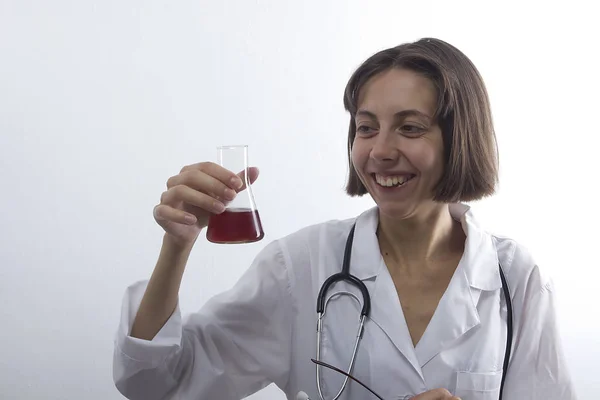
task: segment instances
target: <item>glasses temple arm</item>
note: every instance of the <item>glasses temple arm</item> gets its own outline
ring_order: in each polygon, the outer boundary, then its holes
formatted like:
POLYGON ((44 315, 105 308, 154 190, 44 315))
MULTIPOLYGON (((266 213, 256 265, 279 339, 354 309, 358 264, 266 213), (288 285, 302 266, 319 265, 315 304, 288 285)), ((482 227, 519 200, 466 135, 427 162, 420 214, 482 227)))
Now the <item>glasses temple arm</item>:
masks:
POLYGON ((342 374, 347 377, 356 382, 362 386, 370 392, 380 400, 384 400, 384 399, 367 386, 359 380, 351 375, 340 369, 324 362, 313 359, 311 359, 312 362, 316 364, 330 369, 342 374))

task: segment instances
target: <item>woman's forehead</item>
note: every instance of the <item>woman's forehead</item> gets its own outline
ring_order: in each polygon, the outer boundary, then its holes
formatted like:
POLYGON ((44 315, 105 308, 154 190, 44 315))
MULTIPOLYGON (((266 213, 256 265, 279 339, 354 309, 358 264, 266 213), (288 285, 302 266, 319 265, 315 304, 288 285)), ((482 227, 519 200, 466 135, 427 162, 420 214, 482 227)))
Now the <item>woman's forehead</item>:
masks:
POLYGON ((433 82, 419 73, 405 69, 398 69, 394 68, 371 77, 360 90, 356 109, 370 112, 378 117, 391 116, 403 111, 414 110, 431 117, 435 114, 437 103, 437 92, 433 82))

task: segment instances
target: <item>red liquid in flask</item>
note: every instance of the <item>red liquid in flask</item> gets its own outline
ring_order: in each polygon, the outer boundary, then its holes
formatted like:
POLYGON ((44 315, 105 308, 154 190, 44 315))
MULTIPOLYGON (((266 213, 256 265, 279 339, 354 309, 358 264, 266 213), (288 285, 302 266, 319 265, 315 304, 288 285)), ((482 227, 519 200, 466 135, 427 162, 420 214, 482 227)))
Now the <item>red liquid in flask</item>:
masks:
POLYGON ((258 211, 249 209, 231 208, 222 213, 211 216, 208 227, 207 234, 207 238, 210 242, 217 243, 249 243, 259 241, 264 237, 264 233, 258 211))

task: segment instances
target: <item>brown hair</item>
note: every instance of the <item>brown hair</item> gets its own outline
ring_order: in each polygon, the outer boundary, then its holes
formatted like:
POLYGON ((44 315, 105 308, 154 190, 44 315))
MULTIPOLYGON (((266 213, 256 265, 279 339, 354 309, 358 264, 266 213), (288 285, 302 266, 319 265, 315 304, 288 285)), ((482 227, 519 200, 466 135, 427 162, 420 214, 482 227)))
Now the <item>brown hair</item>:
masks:
POLYGON ((494 193, 498 177, 498 155, 497 144, 493 126, 489 100, 483 79, 472 62, 458 49, 442 40, 431 38, 424 38, 417 41, 380 51, 369 58, 354 72, 347 84, 344 95, 344 107, 351 114, 348 135, 348 149, 349 177, 345 191, 351 196, 362 196, 368 192, 360 180, 351 160, 351 153, 356 131, 355 119, 359 93, 363 85, 372 77, 391 68, 400 68, 412 70, 430 79, 436 87, 438 92, 437 109, 434 117, 441 129, 443 138, 445 159, 444 172, 434 191, 433 201, 449 203, 453 202, 478 200, 494 193))

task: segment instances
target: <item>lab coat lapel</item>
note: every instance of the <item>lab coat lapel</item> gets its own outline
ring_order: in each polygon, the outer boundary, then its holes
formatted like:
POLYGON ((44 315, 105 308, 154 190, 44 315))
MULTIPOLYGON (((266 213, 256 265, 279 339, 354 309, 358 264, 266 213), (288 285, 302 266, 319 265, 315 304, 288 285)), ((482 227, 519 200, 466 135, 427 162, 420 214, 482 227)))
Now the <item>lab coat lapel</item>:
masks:
POLYGON ((467 236, 464 253, 453 277, 419 343, 414 348, 394 283, 381 255, 376 234, 378 219, 377 207, 362 214, 357 220, 354 242, 361 244, 353 246, 351 272, 366 283, 371 298, 371 321, 383 331, 397 349, 423 379, 422 367, 444 349, 456 342, 459 338, 480 324, 480 319, 476 307, 482 290, 496 290, 502 287, 498 269, 498 257, 491 236, 480 228, 472 216, 469 207, 461 204, 454 204, 449 206, 452 216, 460 221, 467 236))
POLYGON ((498 259, 496 250, 491 236, 479 228, 473 219, 468 207, 461 205, 452 205, 450 210, 454 217, 460 220, 467 237, 465 243, 465 250, 447 289, 442 297, 432 318, 421 339, 415 349, 419 364, 421 368, 444 349, 452 345, 462 336, 480 324, 480 320, 477 308, 477 304, 482 290, 496 290, 502 287, 498 269, 498 259))
POLYGON ((476 326, 480 324, 480 320, 476 306, 480 291, 472 289, 462 267, 459 265, 446 291, 442 297, 432 318, 415 349, 419 366, 422 367, 444 349, 448 347, 458 339, 476 326))
POLYGON ((372 322, 379 326, 401 354, 410 364, 421 378, 424 379, 417 355, 414 348, 394 283, 384 262, 381 260, 383 266, 374 283, 374 292, 372 295, 372 303, 371 318, 372 322))
POLYGON ((379 327, 390 340, 397 349, 414 368, 419 376, 423 377, 415 351, 402 310, 395 286, 383 259, 380 250, 376 234, 378 223, 378 217, 377 208, 373 208, 360 216, 357 220, 354 241, 357 245, 353 246, 351 272, 365 283, 371 297, 371 312, 370 319, 377 327, 372 326, 365 329, 373 329, 379 327))

